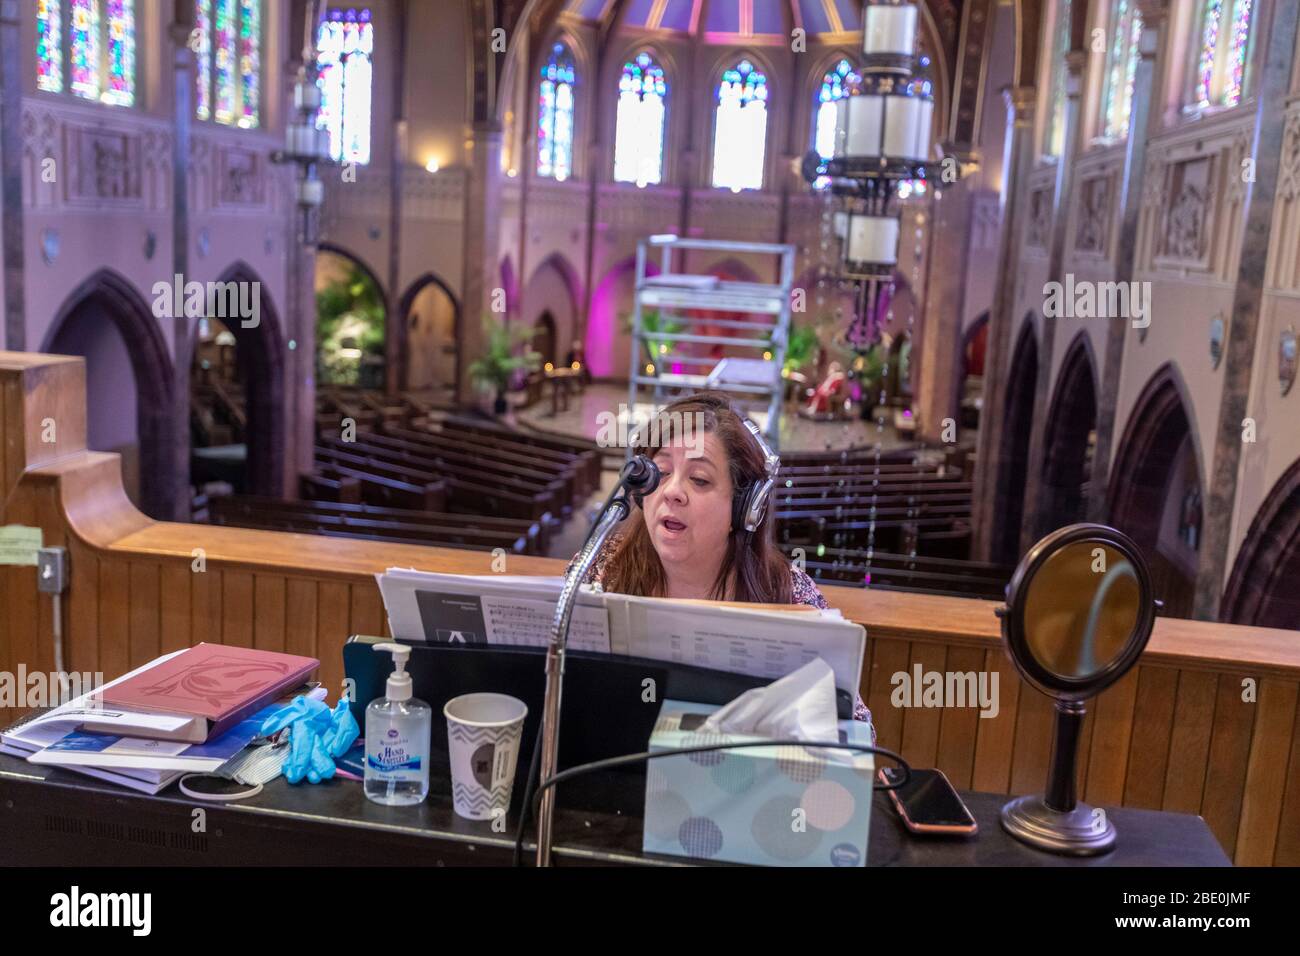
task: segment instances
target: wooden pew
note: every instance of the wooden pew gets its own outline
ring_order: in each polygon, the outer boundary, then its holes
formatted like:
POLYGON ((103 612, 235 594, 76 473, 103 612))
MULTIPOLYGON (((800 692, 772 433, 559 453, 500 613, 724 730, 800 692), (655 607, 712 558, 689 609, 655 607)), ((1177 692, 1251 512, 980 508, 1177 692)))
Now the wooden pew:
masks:
POLYGON ((208 509, 211 523, 233 526, 296 531, 379 540, 400 541, 415 544, 452 546, 491 551, 500 548, 515 554, 541 554, 538 544, 538 524, 519 522, 512 528, 478 526, 465 516, 351 505, 331 506, 324 502, 291 502, 253 496, 218 496, 210 499, 208 509))
POLYGON ((1013 569, 1003 565, 914 554, 910 555, 873 550, 869 558, 863 549, 819 548, 806 555, 806 571, 816 580, 873 588, 889 587, 956 596, 973 596, 997 600, 1002 598, 1013 569))
POLYGON ((448 481, 428 480, 427 476, 401 469, 375 465, 365 459, 336 452, 330 449, 318 447, 315 451, 316 472, 326 478, 335 481, 352 478, 360 484, 363 502, 380 506, 440 511, 446 510, 450 490, 448 481))
MULTIPOLYGON (((409 476, 406 480, 439 478, 458 481, 460 487, 479 487, 487 491, 508 493, 528 497, 534 501, 537 512, 527 517, 540 518, 545 512, 562 517, 566 505, 563 483, 552 479, 540 472, 516 468, 476 458, 472 455, 438 450, 411 450, 369 439, 368 434, 359 433, 356 441, 345 442, 340 439, 321 438, 317 447, 336 455, 346 456, 359 462, 353 467, 369 467, 393 470, 395 477, 402 474, 409 476)), ((471 501, 453 506, 452 510, 479 510, 471 501)))
POLYGON ((525 446, 576 456, 584 463, 588 477, 590 490, 599 487, 601 479, 601 456, 594 442, 584 443, 528 432, 517 431, 495 423, 458 416, 450 416, 442 421, 440 430, 446 433, 468 433, 509 439, 525 446))

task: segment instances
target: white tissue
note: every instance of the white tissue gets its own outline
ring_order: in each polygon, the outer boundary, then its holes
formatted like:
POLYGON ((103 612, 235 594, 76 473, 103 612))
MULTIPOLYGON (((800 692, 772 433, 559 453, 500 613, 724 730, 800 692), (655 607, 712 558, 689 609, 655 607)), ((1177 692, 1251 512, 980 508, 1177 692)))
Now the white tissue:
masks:
POLYGON ((700 728, 701 732, 744 734, 763 737, 820 741, 835 741, 839 740, 834 674, 830 666, 819 657, 767 686, 747 691, 709 716, 700 728))

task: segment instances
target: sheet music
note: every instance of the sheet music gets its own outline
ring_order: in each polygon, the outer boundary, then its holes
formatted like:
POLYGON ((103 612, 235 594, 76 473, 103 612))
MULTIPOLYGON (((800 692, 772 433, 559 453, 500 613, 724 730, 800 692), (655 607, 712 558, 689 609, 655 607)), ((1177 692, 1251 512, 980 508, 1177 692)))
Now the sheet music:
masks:
MULTIPOLYGON (((575 650, 623 654, 773 679, 787 675, 817 656, 833 668, 838 689, 856 693, 863 664, 865 629, 835 613, 790 612, 749 609, 600 592, 583 587, 574 608, 568 646, 575 650)), ((400 640, 428 643, 547 646, 555 607, 564 583, 560 577, 476 576, 392 569, 377 576, 393 635, 400 640)))
MULTIPOLYGON (((394 637, 406 641, 430 643, 547 646, 555 607, 563 584, 562 578, 452 575, 394 569, 377 577, 394 637)), ((568 646, 573 650, 611 653, 608 613, 598 599, 586 604, 581 597, 572 614, 568 646)))
POLYGON ((863 627, 833 616, 756 611, 734 608, 693 606, 687 614, 665 601, 622 595, 608 595, 611 601, 628 603, 627 654, 773 679, 785 676, 817 657, 824 659, 835 674, 837 688, 856 692, 865 648, 863 627))

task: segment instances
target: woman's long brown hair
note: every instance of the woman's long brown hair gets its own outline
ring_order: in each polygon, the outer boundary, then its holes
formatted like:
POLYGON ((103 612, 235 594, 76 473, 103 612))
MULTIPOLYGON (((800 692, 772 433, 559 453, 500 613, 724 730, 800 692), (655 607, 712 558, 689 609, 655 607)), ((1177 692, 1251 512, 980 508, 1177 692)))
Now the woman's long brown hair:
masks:
MULTIPOLYGON (((765 461, 759 446, 727 399, 713 393, 703 392, 674 401, 664 408, 660 421, 656 444, 636 444, 632 452, 652 457, 673 441, 672 429, 685 420, 702 423, 704 431, 717 437, 726 454, 733 490, 733 523, 729 537, 729 544, 710 596, 716 600, 787 604, 792 602, 791 565, 775 546, 771 507, 755 531, 746 532, 742 518, 735 520, 737 498, 743 497, 754 483, 765 478, 765 461), (728 585, 734 581, 734 593, 728 593, 728 585)), ((628 519, 630 528, 623 534, 603 573, 603 585, 606 591, 647 596, 665 596, 666 576, 646 525, 643 511, 638 507, 628 519)))

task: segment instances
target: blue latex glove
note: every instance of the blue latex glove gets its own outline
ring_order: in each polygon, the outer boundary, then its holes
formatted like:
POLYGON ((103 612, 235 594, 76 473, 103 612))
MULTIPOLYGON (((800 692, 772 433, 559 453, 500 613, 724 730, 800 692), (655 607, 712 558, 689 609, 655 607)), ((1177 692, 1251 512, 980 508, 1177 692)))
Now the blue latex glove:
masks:
POLYGON ((359 735, 359 729, 345 701, 340 701, 333 712, 321 701, 299 696, 264 721, 260 731, 265 737, 290 726, 290 752, 284 763, 283 773, 288 783, 295 784, 305 778, 313 784, 333 777, 336 769, 333 758, 345 752, 359 735))

